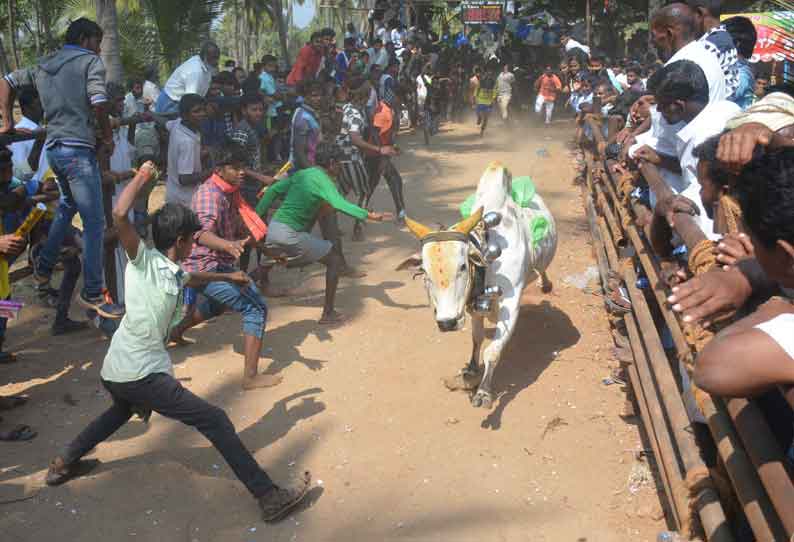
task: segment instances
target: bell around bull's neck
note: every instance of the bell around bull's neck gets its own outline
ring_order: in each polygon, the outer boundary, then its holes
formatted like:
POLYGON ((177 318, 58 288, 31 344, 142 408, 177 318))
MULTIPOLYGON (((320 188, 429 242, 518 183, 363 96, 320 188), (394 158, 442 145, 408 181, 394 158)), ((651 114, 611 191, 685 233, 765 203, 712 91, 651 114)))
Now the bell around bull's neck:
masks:
POLYGON ((442 230, 436 231, 406 216, 406 225, 411 232, 421 241, 425 242, 446 240, 443 237, 449 237, 449 240, 458 240, 458 237, 462 236, 464 240, 483 218, 483 209, 481 206, 477 211, 473 213, 467 218, 459 222, 447 230, 442 230))

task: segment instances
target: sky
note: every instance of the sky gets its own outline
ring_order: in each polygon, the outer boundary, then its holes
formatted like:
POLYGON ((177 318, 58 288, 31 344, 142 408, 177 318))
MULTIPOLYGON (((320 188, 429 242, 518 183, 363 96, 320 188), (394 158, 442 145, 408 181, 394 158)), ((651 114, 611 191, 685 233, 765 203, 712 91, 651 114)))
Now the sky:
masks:
POLYGON ((293 9, 293 23, 297 28, 302 29, 310 24, 315 14, 315 0, 305 0, 302 6, 295 2, 293 9))

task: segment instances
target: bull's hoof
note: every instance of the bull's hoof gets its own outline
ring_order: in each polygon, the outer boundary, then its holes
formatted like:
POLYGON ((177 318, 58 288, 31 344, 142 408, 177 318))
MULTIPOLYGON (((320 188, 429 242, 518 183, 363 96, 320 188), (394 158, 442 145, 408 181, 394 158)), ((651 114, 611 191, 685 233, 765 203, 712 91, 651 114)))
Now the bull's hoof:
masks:
POLYGON ((444 380, 444 385, 451 391, 458 391, 460 390, 469 391, 477 389, 481 380, 481 373, 464 370, 452 377, 446 378, 444 380))
POLYGON ((489 409, 492 407, 492 398, 491 393, 481 389, 479 390, 472 396, 471 401, 472 406, 484 408, 489 409))

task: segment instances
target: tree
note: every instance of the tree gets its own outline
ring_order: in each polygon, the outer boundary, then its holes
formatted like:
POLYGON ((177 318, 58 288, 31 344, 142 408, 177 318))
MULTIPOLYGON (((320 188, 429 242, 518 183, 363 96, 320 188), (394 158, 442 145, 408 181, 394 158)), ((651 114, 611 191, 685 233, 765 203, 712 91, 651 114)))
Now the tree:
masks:
POLYGON ((17 33, 18 29, 16 23, 16 4, 15 0, 7 0, 8 4, 7 3, 8 13, 7 18, 9 39, 11 47, 12 55, 14 62, 14 68, 18 70, 20 63, 17 45, 17 33))
MULTIPOLYGON (((266 14, 277 30, 282 58, 287 61, 289 57, 288 39, 289 27, 284 11, 284 5, 282 0, 245 0, 245 10, 252 14, 254 19, 258 24, 254 27, 256 32, 262 20, 261 14, 266 14)), ((302 5, 302 0, 297 3, 302 5)), ((293 2, 298 0, 287 0, 293 2)))
POLYGON ((123 78, 123 70, 122 66, 118 25, 118 17, 115 0, 96 0, 96 11, 97 21, 103 30, 103 38, 101 46, 101 56, 107 70, 106 81, 122 84, 123 78))
POLYGON ((188 53, 197 50, 202 40, 209 38, 212 23, 222 14, 223 0, 139 0, 143 11, 156 29, 161 48, 161 52, 167 66, 171 70, 184 60, 188 53))

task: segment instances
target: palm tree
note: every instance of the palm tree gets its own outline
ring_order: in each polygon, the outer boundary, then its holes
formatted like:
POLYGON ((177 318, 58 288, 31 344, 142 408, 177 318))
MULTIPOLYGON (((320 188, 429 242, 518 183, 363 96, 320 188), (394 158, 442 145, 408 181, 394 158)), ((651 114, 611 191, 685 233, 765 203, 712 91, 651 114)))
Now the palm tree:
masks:
POLYGON ((155 26, 160 43, 162 55, 168 68, 173 69, 186 58, 187 54, 197 49, 201 41, 209 37, 212 24, 222 14, 223 0, 139 0, 142 8, 148 18, 155 26))
MULTIPOLYGON (((289 58, 288 39, 288 35, 289 27, 285 12, 283 0, 243 0, 245 5, 245 10, 252 15, 255 22, 254 28, 258 31, 262 20, 262 15, 266 14, 277 30, 279 38, 279 44, 282 56, 285 61, 289 58)), ((298 1, 301 5, 304 0, 286 0, 290 2, 298 1)))
POLYGON ((101 48, 101 55, 107 71, 106 78, 108 82, 122 83, 123 79, 123 71, 121 57, 117 10, 115 0, 96 0, 96 10, 97 22, 102 28, 104 32, 101 48))

